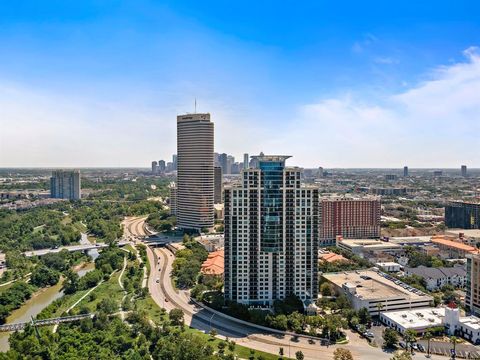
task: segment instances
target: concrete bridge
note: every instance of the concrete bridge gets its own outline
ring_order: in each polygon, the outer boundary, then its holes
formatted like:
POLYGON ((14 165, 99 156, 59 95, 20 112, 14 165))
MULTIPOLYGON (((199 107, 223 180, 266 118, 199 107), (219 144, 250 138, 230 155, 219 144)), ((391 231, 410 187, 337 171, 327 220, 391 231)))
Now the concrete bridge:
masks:
MULTIPOLYGON (((45 255, 49 253, 57 253, 63 250, 66 250, 70 252, 81 251, 86 251, 94 249, 102 249, 108 247, 109 245, 105 243, 98 243, 94 244, 84 244, 65 246, 60 247, 53 249, 43 249, 31 251, 24 252, 25 257, 41 256, 45 255)), ((118 241, 117 244, 119 246, 124 246, 129 243, 126 241, 118 241)))
POLYGON ((55 318, 36 320, 33 319, 29 322, 16 323, 0 325, 0 332, 8 332, 20 330, 24 329, 28 324, 35 326, 46 326, 55 325, 61 323, 77 321, 87 318, 93 318, 94 314, 82 314, 78 315, 68 316, 55 318))

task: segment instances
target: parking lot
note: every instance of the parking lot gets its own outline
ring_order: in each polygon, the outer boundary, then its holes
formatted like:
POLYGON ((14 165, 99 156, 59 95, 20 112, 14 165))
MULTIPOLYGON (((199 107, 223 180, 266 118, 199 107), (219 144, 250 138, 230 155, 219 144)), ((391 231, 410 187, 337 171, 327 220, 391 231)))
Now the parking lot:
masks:
MULTIPOLYGON (((480 356, 480 348, 470 344, 456 344, 456 350, 457 358, 475 359, 480 356)), ((451 356, 451 350, 453 347, 452 343, 444 342, 430 341, 430 353, 433 354, 443 355, 447 356, 451 356)), ((427 341, 423 340, 419 340, 418 343, 422 344, 426 352, 427 346, 427 341)))
MULTIPOLYGON (((473 359, 480 358, 480 347, 465 343, 466 344, 456 344, 456 354, 457 358, 473 359)), ((452 343, 441 341, 430 341, 430 353, 433 354, 446 356, 451 357, 451 350, 453 347, 452 343)), ((373 344, 379 347, 383 347, 383 332, 386 327, 383 325, 375 325, 367 330, 371 332, 375 335, 371 340, 373 344)), ((420 353, 427 353, 427 340, 418 340, 417 343, 421 345, 420 348, 423 351, 415 350, 415 352, 420 353)), ((404 343, 403 339, 399 335, 399 341, 404 343)), ((401 348, 400 346, 397 347, 401 348)))

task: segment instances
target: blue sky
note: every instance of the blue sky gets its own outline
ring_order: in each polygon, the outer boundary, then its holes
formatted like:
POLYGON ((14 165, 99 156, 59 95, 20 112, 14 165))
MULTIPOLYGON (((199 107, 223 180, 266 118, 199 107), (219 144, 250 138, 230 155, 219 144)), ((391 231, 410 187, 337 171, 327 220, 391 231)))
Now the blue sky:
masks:
POLYGON ((287 153, 294 156, 290 163, 310 167, 399 167, 406 164, 412 167, 458 167, 461 163, 480 168, 480 160, 470 146, 479 143, 480 115, 480 27, 480 4, 475 1, 395 1, 281 1, 84 1, 0 2, 0 166, 147 166, 152 159, 168 158, 175 150, 175 115, 193 110, 194 98, 198 101, 200 111, 210 111, 216 127, 216 151, 234 153, 239 159, 243 152, 287 153))

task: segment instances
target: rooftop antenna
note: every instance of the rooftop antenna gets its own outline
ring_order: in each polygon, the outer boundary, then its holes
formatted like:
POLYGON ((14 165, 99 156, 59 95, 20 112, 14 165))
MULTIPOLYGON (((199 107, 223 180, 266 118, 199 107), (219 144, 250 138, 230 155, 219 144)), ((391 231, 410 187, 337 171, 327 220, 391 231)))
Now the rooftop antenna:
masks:
POLYGON ((197 107, 197 100, 195 97, 195 109, 194 113, 196 113, 197 107))

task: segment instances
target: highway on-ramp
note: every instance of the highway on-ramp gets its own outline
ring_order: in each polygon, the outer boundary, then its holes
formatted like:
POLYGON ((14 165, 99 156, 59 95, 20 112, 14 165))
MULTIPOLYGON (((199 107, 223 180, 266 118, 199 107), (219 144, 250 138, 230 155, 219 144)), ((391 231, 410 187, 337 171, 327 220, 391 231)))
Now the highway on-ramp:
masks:
MULTIPOLYGON (((344 345, 322 346, 318 340, 311 344, 307 338, 300 337, 296 339, 288 335, 282 335, 272 332, 264 331, 253 326, 246 325, 205 308, 195 305, 190 299, 187 291, 174 289, 170 277, 174 256, 171 252, 164 248, 153 249, 148 246, 147 253, 151 269, 148 285, 151 295, 158 305, 170 311, 173 307, 183 310, 186 324, 192 327, 208 333, 213 328, 222 336, 235 340, 238 344, 257 350, 278 354, 279 348, 283 346, 286 356, 295 357, 295 352, 302 351, 306 359, 333 360, 333 351, 338 347, 344 347, 351 351, 355 359, 367 359, 385 360, 389 359, 394 355, 371 346, 363 339, 359 338, 357 334, 347 331, 350 339, 349 344, 344 345)), ((413 359, 425 359, 424 354, 416 354, 413 359)), ((432 359, 446 359, 441 357, 432 357, 432 359)))

